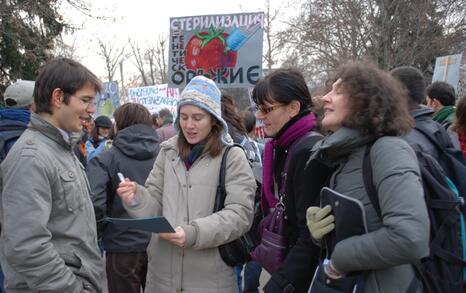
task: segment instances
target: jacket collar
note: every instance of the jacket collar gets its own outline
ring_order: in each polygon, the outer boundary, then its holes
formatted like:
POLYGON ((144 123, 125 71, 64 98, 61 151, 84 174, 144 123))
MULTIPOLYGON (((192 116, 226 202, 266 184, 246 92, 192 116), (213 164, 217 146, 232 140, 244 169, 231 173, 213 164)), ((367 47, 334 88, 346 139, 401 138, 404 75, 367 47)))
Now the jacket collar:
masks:
POLYGON ((357 129, 341 128, 335 132, 326 136, 315 144, 311 151, 311 155, 308 162, 313 159, 316 159, 328 165, 333 165, 339 163, 339 159, 348 155, 355 149, 360 147, 374 140, 374 138, 366 135, 361 134, 357 129))
POLYGON ((40 132, 47 137, 65 148, 69 149, 73 147, 80 138, 80 133, 71 133, 67 142, 60 131, 60 130, 40 116, 39 114, 33 113, 31 115, 31 120, 29 126, 30 129, 40 132))
POLYGON ((416 109, 410 111, 410 115, 415 119, 420 117, 422 116, 426 116, 431 117, 435 112, 434 110, 428 107, 423 105, 419 105, 416 109))

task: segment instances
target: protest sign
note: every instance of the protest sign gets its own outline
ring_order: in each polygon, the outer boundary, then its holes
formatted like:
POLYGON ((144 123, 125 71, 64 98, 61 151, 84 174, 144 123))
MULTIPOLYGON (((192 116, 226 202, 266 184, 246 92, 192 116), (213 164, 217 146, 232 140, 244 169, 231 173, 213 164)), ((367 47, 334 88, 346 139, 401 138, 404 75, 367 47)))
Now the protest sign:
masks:
POLYGON ((169 61, 168 80, 171 87, 183 88, 194 76, 203 75, 215 81, 220 88, 243 87, 252 87, 262 75, 262 53, 263 41, 264 13, 249 13, 180 17, 170 18, 169 61))
POLYGON ((460 79, 460 66, 462 62, 462 54, 455 54, 457 55, 452 55, 437 57, 434 69, 433 77, 432 78, 432 82, 437 81, 442 81, 448 83, 454 87, 456 92, 458 93, 458 87, 460 79))
POLYGON ((147 87, 129 88, 128 91, 128 97, 130 102, 142 104, 148 109, 150 113, 154 113, 159 111, 164 108, 168 108, 172 113, 175 113, 178 100, 179 100, 179 90, 176 88, 169 88, 167 84, 161 84, 163 85, 145 86, 147 87))
POLYGON ((112 119, 114 110, 120 105, 120 100, 118 86, 118 81, 112 81, 110 82, 104 82, 102 88, 102 92, 97 94, 96 99, 96 110, 95 117, 99 116, 104 115, 112 119))

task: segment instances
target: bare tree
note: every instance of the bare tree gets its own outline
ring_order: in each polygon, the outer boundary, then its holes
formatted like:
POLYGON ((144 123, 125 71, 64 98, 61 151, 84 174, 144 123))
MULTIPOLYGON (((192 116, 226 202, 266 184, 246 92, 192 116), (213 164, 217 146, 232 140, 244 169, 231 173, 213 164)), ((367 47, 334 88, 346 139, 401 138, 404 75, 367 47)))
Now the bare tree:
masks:
POLYGON ((302 4, 300 14, 290 22, 290 28, 279 37, 286 43, 288 55, 287 63, 305 68, 310 76, 323 78, 328 71, 337 68, 341 63, 354 59, 366 58, 375 61, 383 68, 388 69, 404 64, 414 65, 424 71, 428 71, 435 57, 444 54, 454 53, 465 44, 466 36, 466 3, 461 0, 449 0, 431 1, 425 0, 411 1, 395 0, 391 1, 377 0, 305 0, 302 4))
POLYGON ((281 15, 281 10, 285 2, 281 2, 280 6, 274 9, 271 6, 270 0, 266 0, 265 5, 264 26, 265 46, 266 44, 265 51, 263 56, 263 60, 267 65, 268 73, 272 70, 273 65, 276 64, 277 56, 280 50, 283 46, 283 42, 281 42, 277 39, 277 35, 278 35, 275 31, 275 26, 278 20, 281 15))
POLYGON ((125 59, 129 57, 129 54, 126 53, 126 44, 122 46, 118 46, 114 41, 105 41, 100 38, 97 38, 98 46, 99 50, 97 54, 104 59, 105 66, 107 73, 107 77, 108 81, 112 81, 120 63, 125 59))
POLYGON ((52 55, 58 57, 64 57, 72 59, 77 61, 81 61, 81 57, 77 53, 77 39, 76 35, 72 35, 70 36, 70 40, 65 40, 64 41, 63 34, 58 37, 55 40, 54 48, 52 52, 52 55))
POLYGON ((143 86, 153 85, 159 83, 166 83, 167 79, 167 62, 166 58, 167 54, 167 38, 160 34, 156 43, 147 43, 144 49, 134 41, 128 40, 132 50, 133 60, 136 67, 139 72, 142 83, 143 86))

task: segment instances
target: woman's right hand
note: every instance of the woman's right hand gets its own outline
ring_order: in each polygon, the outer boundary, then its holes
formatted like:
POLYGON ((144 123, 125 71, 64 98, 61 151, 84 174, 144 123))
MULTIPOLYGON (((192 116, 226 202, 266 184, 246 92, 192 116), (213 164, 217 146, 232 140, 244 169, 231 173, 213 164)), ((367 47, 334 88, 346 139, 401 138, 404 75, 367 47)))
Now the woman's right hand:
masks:
POLYGON ((127 178, 125 178, 125 181, 121 182, 120 183, 116 191, 117 193, 125 204, 129 206, 134 205, 135 199, 136 190, 137 186, 135 181, 131 181, 127 178))
POLYGON ((316 240, 319 241, 327 234, 332 231, 335 227, 335 222, 334 224, 335 219, 333 215, 331 214, 332 208, 329 204, 322 208, 315 206, 308 207, 306 216, 307 220, 307 225, 312 237, 316 240))

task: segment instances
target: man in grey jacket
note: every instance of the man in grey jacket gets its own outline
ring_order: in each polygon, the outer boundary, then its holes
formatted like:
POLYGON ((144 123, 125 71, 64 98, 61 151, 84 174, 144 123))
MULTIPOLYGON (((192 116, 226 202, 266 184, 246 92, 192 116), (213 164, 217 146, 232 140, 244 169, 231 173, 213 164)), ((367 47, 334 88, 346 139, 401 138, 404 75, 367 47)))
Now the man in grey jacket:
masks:
POLYGON ((103 264, 98 248, 94 212, 90 196, 89 185, 82 166, 73 152, 73 146, 78 137, 74 134, 80 131, 84 122, 95 110, 95 95, 102 88, 97 77, 81 64, 66 58, 53 59, 43 67, 36 81, 34 92, 36 112, 32 114, 29 126, 14 145, 1 165, 0 170, 2 191, 0 197, 0 218, 2 229, 0 241, 0 262, 5 274, 5 288, 7 292, 20 292, 24 293, 41 292, 101 292, 101 283, 103 276, 103 264))

